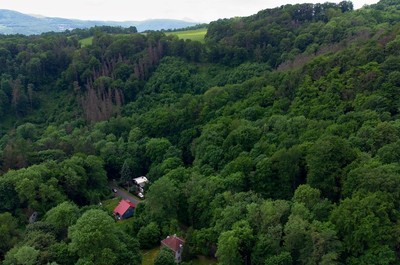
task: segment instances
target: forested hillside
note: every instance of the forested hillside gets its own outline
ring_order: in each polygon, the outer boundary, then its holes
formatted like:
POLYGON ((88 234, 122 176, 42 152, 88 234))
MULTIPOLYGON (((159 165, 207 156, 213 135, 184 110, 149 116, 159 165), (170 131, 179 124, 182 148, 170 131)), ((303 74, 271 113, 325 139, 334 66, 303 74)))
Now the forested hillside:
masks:
MULTIPOLYGON (((107 27, 35 36, 0 36, 0 262, 5 265, 18 264, 86 264, 141 264, 141 251, 157 247, 165 236, 176 234, 185 239, 183 264, 191 264, 198 255, 216 257, 220 265, 337 264, 400 264, 400 118, 400 3, 396 0, 382 0, 377 4, 354 11, 351 2, 291 5, 261 11, 250 17, 217 20, 209 24, 204 43, 186 40, 159 32, 133 33, 107 27), (113 196, 107 182, 115 180, 122 183, 145 174, 151 183, 145 189, 146 198, 138 206, 130 222, 115 222, 111 212, 100 204, 113 196), (79 40, 93 35, 93 44, 81 47, 79 40), (32 212, 38 212, 38 220, 28 224, 28 219, 32 212)), ((155 264, 169 264, 169 254, 162 251, 155 264)))
POLYGON ((103 21, 83 20, 38 16, 25 14, 15 11, 3 9, 0 9, 0 34, 19 34, 28 35, 41 34, 45 32, 61 32, 76 29, 84 29, 98 26, 102 26, 125 27, 125 28, 134 27, 140 32, 148 30, 162 30, 183 28, 196 25, 196 23, 182 20, 162 19, 152 19, 141 21, 103 21))

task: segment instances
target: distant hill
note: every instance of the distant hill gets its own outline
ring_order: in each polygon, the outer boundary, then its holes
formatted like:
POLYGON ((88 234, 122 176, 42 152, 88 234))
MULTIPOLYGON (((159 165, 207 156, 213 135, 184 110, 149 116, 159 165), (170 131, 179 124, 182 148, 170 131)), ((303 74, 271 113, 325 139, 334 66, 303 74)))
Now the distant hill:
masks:
POLYGON ((175 29, 188 27, 196 25, 197 23, 180 20, 164 19, 159 19, 140 21, 126 21, 122 22, 108 21, 90 21, 70 19, 49 17, 40 17, 9 10, 0 9, 0 34, 22 34, 26 35, 39 34, 52 31, 57 32, 79 28, 87 28, 106 25, 111 26, 117 26, 126 27, 135 26, 139 32, 147 30, 175 29))

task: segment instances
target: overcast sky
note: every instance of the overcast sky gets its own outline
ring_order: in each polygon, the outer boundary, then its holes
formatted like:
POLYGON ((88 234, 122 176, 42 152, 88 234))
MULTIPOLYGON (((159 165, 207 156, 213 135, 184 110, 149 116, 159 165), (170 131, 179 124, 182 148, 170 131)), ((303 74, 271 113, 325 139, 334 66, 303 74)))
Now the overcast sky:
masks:
MULTIPOLYGON (((29 14, 35 14, 53 17, 74 18, 88 20, 112 20, 117 21, 138 20, 142 20, 158 18, 189 19, 198 22, 207 22, 221 18, 227 18, 237 16, 246 16, 254 14, 263 9, 276 7, 284 4, 325 2, 327 1, 303 0, 222 0, 170 0, 166 1, 156 0, 70 0, 0 0, 0 9, 10 9, 29 14)), ((353 0, 354 7, 359 8, 366 4, 368 5, 378 2, 378 0, 353 0)), ((329 2, 339 2, 342 0, 331 0, 329 2)))

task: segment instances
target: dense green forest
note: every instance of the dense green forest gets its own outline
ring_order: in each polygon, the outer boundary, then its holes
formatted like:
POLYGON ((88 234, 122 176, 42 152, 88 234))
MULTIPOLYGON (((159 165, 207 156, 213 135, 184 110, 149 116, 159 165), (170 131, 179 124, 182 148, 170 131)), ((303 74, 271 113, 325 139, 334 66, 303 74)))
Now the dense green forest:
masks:
MULTIPOLYGON (((159 32, 136 33, 134 29, 115 29, 107 27, 31 36, 0 35, 0 265, 141 264, 141 250, 157 247, 167 235, 178 234, 186 240, 182 264, 190 264, 197 255, 216 257, 220 265, 359 264, 371 265, 400 264, 400 3, 396 0, 382 0, 377 4, 353 10, 352 2, 288 5, 262 11, 250 17, 217 20, 209 24, 204 44, 159 32), (146 187, 146 199, 139 204, 129 225, 121 225, 99 203, 113 196, 107 182, 114 179, 122 182, 145 174, 152 183, 146 187), (79 40, 93 35, 93 44, 81 47, 79 40), (28 224, 28 219, 33 210, 38 213, 38 221, 28 224)), ((170 264, 169 254, 162 251, 155 264, 170 264)))

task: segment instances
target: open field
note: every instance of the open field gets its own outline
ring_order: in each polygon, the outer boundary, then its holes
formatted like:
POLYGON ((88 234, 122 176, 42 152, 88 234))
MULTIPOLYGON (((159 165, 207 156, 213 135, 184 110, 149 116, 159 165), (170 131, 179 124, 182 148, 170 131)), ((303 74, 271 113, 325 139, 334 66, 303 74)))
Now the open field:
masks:
MULTIPOLYGON (((198 41, 204 43, 204 39, 206 32, 207 34, 207 30, 206 28, 202 28, 202 29, 191 30, 172 32, 168 32, 165 34, 170 35, 176 35, 181 39, 185 39, 183 40, 189 39, 193 41, 198 41)), ((91 45, 93 41, 93 37, 90 37, 79 40, 79 42, 81 45, 81 47, 83 47, 91 45)))
POLYGON ((113 211, 118 204, 120 200, 120 198, 116 197, 115 198, 109 199, 102 202, 103 207, 108 211, 110 212, 114 212, 113 211))
POLYGON ((169 32, 165 34, 170 35, 176 35, 181 39, 189 39, 193 41, 195 41, 204 42, 204 38, 206 33, 207 33, 207 29, 205 28, 201 28, 203 29, 189 30, 185 31, 169 32))
MULTIPOLYGON (((160 247, 158 247, 148 250, 142 250, 142 265, 154 265, 154 260, 160 251, 160 247)), ((213 265, 217 263, 217 261, 218 260, 203 256, 198 256, 197 258, 189 262, 188 263, 192 265, 213 265)))
POLYGON ((86 38, 79 40, 79 42, 81 45, 81 47, 83 47, 91 45, 93 41, 93 37, 90 37, 86 38))
POLYGON ((160 250, 160 247, 156 247, 156 248, 149 250, 143 250, 142 253, 142 265, 152 265, 154 264, 154 260, 156 256, 157 256, 160 250))

